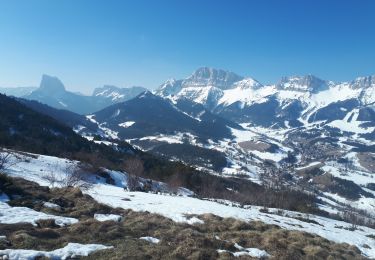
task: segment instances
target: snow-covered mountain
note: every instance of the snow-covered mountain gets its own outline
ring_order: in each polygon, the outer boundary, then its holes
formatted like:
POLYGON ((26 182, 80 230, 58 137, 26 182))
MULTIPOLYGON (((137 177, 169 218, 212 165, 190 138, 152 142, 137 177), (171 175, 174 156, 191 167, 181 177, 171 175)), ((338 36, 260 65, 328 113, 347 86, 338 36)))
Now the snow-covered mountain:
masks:
POLYGON ((214 139, 231 138, 231 133, 227 126, 234 124, 210 113, 207 109, 203 111, 212 115, 212 118, 204 117, 194 117, 178 108, 178 104, 174 104, 170 101, 155 95, 148 91, 139 95, 135 98, 131 100, 113 105, 95 113, 92 118, 102 124, 109 126, 114 130, 126 130, 119 133, 124 138, 138 138, 157 133, 164 134, 172 134, 178 132, 189 132, 203 139, 214 139), (126 124, 126 122, 133 122, 133 125, 126 124))
POLYGON ((53 107, 56 108, 69 110, 77 113, 84 114, 99 109, 98 105, 92 101, 90 97, 77 94, 66 90, 62 82, 56 77, 49 76, 47 75, 43 75, 39 88, 35 90, 30 94, 23 97, 30 100, 35 100, 53 107))
POLYGON ((263 85, 254 79, 242 77, 230 72, 208 68, 201 68, 184 80, 169 80, 163 84, 154 93, 172 100, 187 99, 200 104, 218 115, 238 123, 245 123, 265 127, 281 128, 308 127, 311 123, 321 121, 326 124, 339 120, 331 126, 340 131, 358 133, 371 133, 374 129, 368 127, 373 125, 373 113, 375 106, 375 76, 361 77, 349 82, 337 83, 320 79, 312 75, 285 77, 275 84, 271 85, 263 85))
POLYGON ((121 88, 114 86, 110 85, 106 85, 100 88, 96 88, 93 92, 92 96, 98 97, 102 97, 109 100, 109 105, 110 105, 114 103, 117 103, 126 101, 135 97, 141 93, 147 90, 145 88, 137 86, 126 88, 121 88))
POLYGON ((182 99, 174 103, 169 100, 153 94, 147 91, 130 100, 110 106, 87 117, 93 122, 97 124, 98 128, 108 137, 122 140, 126 140, 133 144, 138 146, 147 151, 180 159, 184 159, 194 165, 209 165, 208 168, 219 170, 227 165, 226 157, 223 153, 197 145, 198 144, 234 138, 230 128, 242 129, 242 127, 228 120, 223 119, 207 110, 203 106, 186 99, 182 99))
POLYGON ((229 165, 220 172, 226 174, 244 174, 255 179, 267 172, 272 176, 277 172, 294 176, 293 185, 321 194, 323 200, 331 200, 361 209, 371 214, 375 208, 372 174, 375 170, 375 76, 360 77, 348 82, 336 82, 320 79, 312 75, 285 77, 275 84, 264 85, 251 78, 236 76, 222 76, 234 74, 213 69, 201 68, 184 80, 170 80, 160 86, 154 93, 177 103, 186 99, 201 105, 213 113, 241 125, 244 129, 232 129, 234 138, 229 141, 225 140, 212 144, 210 148, 224 151, 229 165), (278 170, 269 169, 267 161, 276 162, 278 170), (245 166, 240 162, 246 160, 245 166), (223 78, 232 80, 226 80, 222 83, 223 78))
POLYGON ((104 87, 95 89, 91 96, 87 96, 71 92, 66 90, 62 82, 56 77, 45 75, 43 75, 39 88, 36 89, 29 94, 21 97, 31 100, 35 100, 53 107, 59 109, 69 110, 76 113, 83 114, 93 113, 113 104, 131 99, 146 90, 141 87, 124 88, 120 88, 113 86, 104 86, 104 87))
POLYGON ((164 97, 173 97, 174 99, 185 98, 189 99, 194 102, 203 104, 210 109, 215 108, 218 104, 219 99, 223 97, 225 91, 233 88, 234 84, 238 83, 238 87, 247 88, 253 86, 251 85, 257 86, 257 82, 251 79, 246 79, 234 73, 226 71, 203 67, 198 69, 190 76, 183 80, 169 80, 160 86, 155 92, 155 93, 164 97))

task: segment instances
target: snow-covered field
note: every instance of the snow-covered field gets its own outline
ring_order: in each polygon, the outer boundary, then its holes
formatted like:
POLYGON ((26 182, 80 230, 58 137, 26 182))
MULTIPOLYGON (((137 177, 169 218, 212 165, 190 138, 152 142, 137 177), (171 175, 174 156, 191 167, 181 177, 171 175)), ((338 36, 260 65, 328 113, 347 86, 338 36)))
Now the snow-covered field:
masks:
MULTIPOLYGON (((276 214, 277 209, 270 209, 270 213, 264 213, 260 211, 261 207, 251 206, 239 207, 235 204, 229 203, 221 203, 189 197, 137 192, 129 192, 122 188, 127 179, 122 177, 117 175, 116 183, 120 186, 106 184, 99 178, 92 187, 84 192, 90 195, 97 201, 113 207, 119 207, 136 211, 146 211, 159 214, 169 218, 177 222, 184 222, 192 224, 204 224, 203 220, 198 217, 202 214, 211 213, 223 217, 230 217, 246 221, 258 220, 268 224, 274 224, 286 229, 303 231, 319 235, 329 240, 342 243, 344 242, 358 247, 366 256, 375 257, 375 240, 367 236, 375 233, 375 230, 367 227, 359 226, 355 231, 351 231, 351 224, 322 217, 311 215, 307 216, 301 213, 286 211, 281 215, 276 214), (317 222, 318 224, 310 223, 296 219, 296 217, 307 218, 317 222)), ((11 166, 7 173, 12 176, 20 177, 37 182, 41 185, 49 185, 43 178, 45 173, 51 169, 51 165, 60 174, 64 174, 65 166, 77 163, 69 160, 46 156, 35 156, 11 166), (61 167, 54 167, 56 165, 60 165, 61 167)))

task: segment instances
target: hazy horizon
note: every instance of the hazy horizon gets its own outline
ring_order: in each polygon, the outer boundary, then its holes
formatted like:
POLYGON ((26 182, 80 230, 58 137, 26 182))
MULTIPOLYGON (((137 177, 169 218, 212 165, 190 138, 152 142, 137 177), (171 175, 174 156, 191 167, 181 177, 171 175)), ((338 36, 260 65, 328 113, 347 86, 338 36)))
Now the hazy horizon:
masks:
MULTIPOLYGON (((0 88, 18 88, 22 87, 29 88, 38 88, 43 75, 48 75, 48 76, 57 77, 64 85, 66 90, 67 90, 74 93, 78 93, 86 95, 91 95, 95 89, 96 88, 98 88, 106 86, 114 86, 120 88, 142 87, 152 91, 159 87, 160 85, 171 78, 166 79, 162 82, 161 82, 153 88, 149 88, 145 86, 136 85, 122 86, 111 84, 104 84, 100 86, 96 86, 91 88, 87 88, 85 93, 77 89, 72 88, 64 83, 64 80, 62 79, 58 76, 54 75, 50 75, 44 73, 40 75, 40 79, 38 83, 34 85, 16 86, 1 86, 0 84, 0 88)), ((289 75, 285 75, 281 76, 279 80, 283 77, 299 76, 312 75, 321 79, 329 81, 330 79, 322 78, 318 76, 320 75, 314 75, 310 73, 309 74, 301 75, 295 75, 297 74, 289 75)), ((358 77, 375 76, 375 72, 374 74, 364 75, 359 75, 354 78, 344 81, 334 81, 337 83, 349 81, 353 80, 358 77)), ((177 78, 173 77, 171 77, 178 80, 180 79, 184 79, 191 75, 194 71, 192 72, 187 74, 181 78, 177 78)), ((238 76, 249 77, 259 81, 262 85, 264 83, 260 81, 255 77, 254 77, 247 75, 240 75, 238 76)), ((270 82, 267 84, 275 84, 279 81, 278 80, 274 82, 270 82)), ((232 72, 236 73, 235 71, 231 71, 227 70, 228 72, 232 72)), ((216 69, 223 69, 221 68, 213 68, 216 69)))

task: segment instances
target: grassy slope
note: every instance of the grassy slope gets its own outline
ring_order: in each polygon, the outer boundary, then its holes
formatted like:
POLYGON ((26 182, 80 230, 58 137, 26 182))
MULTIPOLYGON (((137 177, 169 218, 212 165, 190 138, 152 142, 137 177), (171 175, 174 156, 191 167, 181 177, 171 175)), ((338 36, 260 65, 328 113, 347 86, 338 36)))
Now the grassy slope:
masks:
POLYGON ((1 176, 2 190, 11 196, 20 195, 17 199, 11 200, 9 204, 16 206, 25 206, 52 214, 79 218, 80 222, 68 227, 57 227, 50 221, 40 221, 38 228, 28 224, 0 224, 0 234, 6 235, 7 241, 0 242, 0 249, 9 248, 17 248, 43 250, 51 250, 65 246, 68 242, 87 243, 99 243, 107 245, 113 245, 114 249, 101 251, 91 255, 86 259, 229 259, 234 257, 228 253, 218 254, 216 249, 223 249, 236 252, 234 242, 244 247, 253 247, 263 249, 272 255, 272 259, 364 259, 357 248, 343 244, 336 244, 318 236, 302 232, 283 230, 276 226, 255 222, 247 223, 233 219, 225 219, 210 215, 199 216, 206 224, 189 225, 176 223, 161 216, 144 212, 134 212, 130 210, 114 209, 97 203, 90 197, 73 188, 57 189, 49 189, 25 180, 1 176), (93 219, 94 213, 114 213, 124 215, 124 220, 120 222, 99 222, 93 219), (64 205, 61 210, 42 208, 42 201, 50 201, 64 205), (138 239, 143 236, 151 236, 161 239, 160 244, 154 244, 138 239))

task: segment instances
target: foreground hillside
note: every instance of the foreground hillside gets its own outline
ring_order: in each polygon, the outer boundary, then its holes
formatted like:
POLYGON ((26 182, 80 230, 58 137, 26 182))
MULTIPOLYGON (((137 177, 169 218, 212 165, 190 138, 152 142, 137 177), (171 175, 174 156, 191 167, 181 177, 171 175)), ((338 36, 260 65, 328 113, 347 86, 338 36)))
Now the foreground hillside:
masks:
POLYGON ((69 169, 78 162, 52 157, 21 153, 17 153, 12 160, 16 160, 5 169, 6 175, 1 175, 1 184, 0 188, 2 213, 0 223, 0 254, 14 256, 28 255, 49 256, 56 254, 63 257, 72 242, 82 251, 67 251, 83 255, 90 254, 89 259, 120 259, 127 257, 159 259, 166 256, 173 258, 221 258, 225 259, 240 256, 246 258, 297 259, 325 259, 329 258, 358 259, 375 256, 375 241, 372 235, 375 230, 368 228, 326 218, 289 211, 232 203, 228 201, 213 201, 190 197, 193 193, 184 188, 176 189, 162 183, 139 180, 145 184, 151 184, 150 192, 130 192, 124 189, 129 186, 129 178, 127 174, 113 171, 105 171, 111 180, 86 171, 85 177, 75 183, 76 187, 66 187, 65 179, 69 177, 69 169), (57 178, 51 183, 51 171, 57 178))

